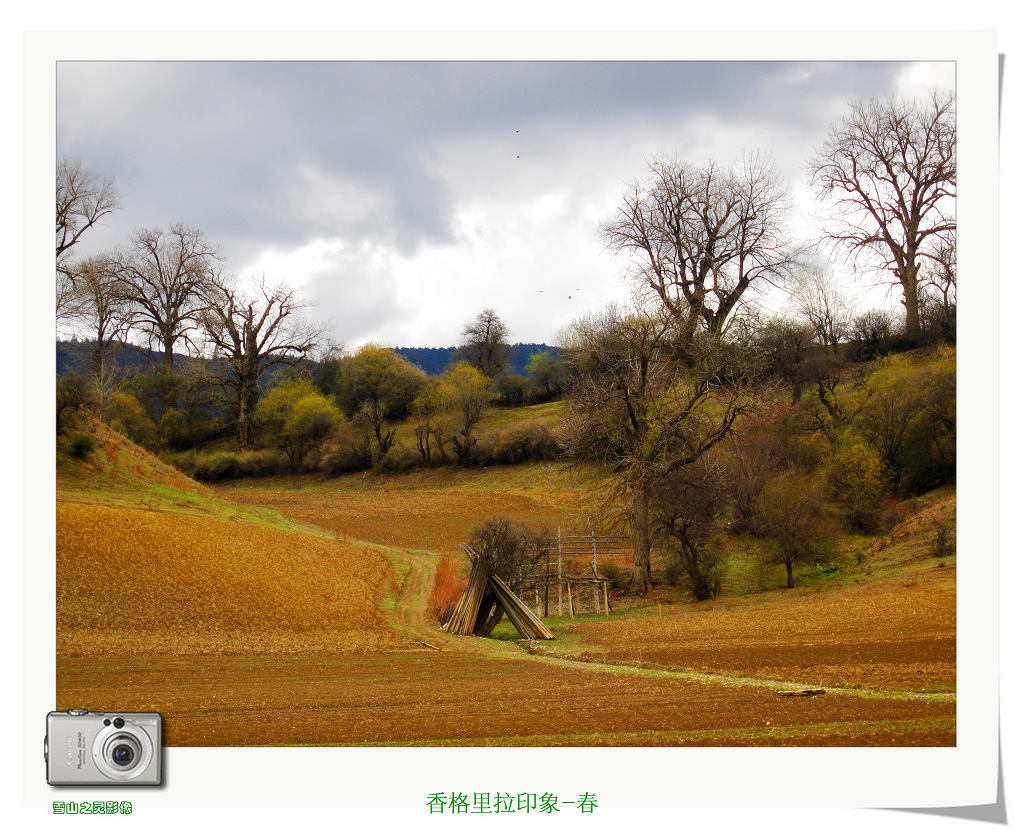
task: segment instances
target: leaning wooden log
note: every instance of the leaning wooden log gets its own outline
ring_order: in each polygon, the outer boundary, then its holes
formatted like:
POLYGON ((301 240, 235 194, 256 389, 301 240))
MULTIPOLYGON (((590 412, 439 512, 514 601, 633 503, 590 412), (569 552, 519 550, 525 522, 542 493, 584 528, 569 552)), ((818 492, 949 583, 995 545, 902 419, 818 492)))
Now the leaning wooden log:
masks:
POLYGON ((512 591, 500 578, 492 574, 489 579, 494 594, 521 636, 527 639, 554 639, 554 636, 541 621, 512 591))
POLYGON ((488 573, 485 566, 470 548, 464 547, 464 552, 474 561, 466 589, 457 603, 451 617, 441 628, 446 632, 461 635, 489 636, 503 615, 507 614, 519 633, 526 639, 554 639, 553 635, 533 612, 499 577, 488 573))
POLYGON ((488 587, 487 573, 485 568, 479 565, 473 567, 467 587, 457 603, 452 615, 442 629, 451 633, 461 635, 469 635, 473 634, 479 612, 488 587))

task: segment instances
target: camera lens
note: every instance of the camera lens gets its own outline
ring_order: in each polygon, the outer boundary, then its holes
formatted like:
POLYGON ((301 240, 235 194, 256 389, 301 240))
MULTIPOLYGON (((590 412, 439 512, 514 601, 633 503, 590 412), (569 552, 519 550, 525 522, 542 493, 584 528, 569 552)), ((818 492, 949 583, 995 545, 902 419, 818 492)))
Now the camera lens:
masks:
POLYGON ((116 733, 105 743, 102 754, 102 759, 112 769, 119 772, 131 771, 138 766, 144 754, 143 745, 135 735, 125 732, 116 733))

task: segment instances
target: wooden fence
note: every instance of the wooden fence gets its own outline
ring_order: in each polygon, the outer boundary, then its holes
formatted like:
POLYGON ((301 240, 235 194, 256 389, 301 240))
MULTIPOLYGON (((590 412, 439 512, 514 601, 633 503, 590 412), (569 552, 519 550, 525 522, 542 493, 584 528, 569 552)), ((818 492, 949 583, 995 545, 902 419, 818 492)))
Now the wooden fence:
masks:
POLYGON ((553 595, 557 605, 557 615, 574 617, 581 613, 611 613, 608 597, 608 587, 614 580, 598 573, 598 558, 626 557, 632 565, 632 548, 630 540, 624 536, 597 535, 595 531, 581 535, 564 534, 559 527, 556 536, 545 545, 544 568, 523 577, 519 586, 521 599, 534 606, 538 616, 549 617, 553 595), (592 592, 593 608, 584 593, 589 587, 592 592))

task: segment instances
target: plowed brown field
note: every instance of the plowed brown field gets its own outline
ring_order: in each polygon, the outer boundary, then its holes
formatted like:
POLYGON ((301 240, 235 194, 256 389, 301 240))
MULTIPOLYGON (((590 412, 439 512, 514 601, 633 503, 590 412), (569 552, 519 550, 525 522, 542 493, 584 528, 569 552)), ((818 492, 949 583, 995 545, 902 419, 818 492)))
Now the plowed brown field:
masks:
POLYGON ((671 605, 558 624, 551 644, 535 644, 540 656, 500 641, 453 637, 439 632, 426 616, 426 598, 438 552, 451 552, 486 517, 508 515, 534 523, 559 524, 576 513, 563 486, 548 496, 540 489, 502 491, 496 484, 412 487, 375 478, 374 485, 340 490, 234 487, 223 494, 236 503, 264 506, 337 535, 337 539, 266 525, 284 519, 254 514, 265 524, 225 521, 211 517, 67 503, 58 506, 58 707, 128 707, 165 713, 167 745, 373 744, 404 745, 815 745, 950 746, 956 744, 955 663, 955 566, 904 558, 911 529, 883 579, 867 577, 842 589, 779 591, 699 605, 671 605), (780 696, 785 681, 827 688, 826 694, 803 697, 780 696))
POLYGON ((379 544, 417 549, 455 551, 459 543, 467 541, 473 529, 488 517, 508 516, 537 525, 558 525, 566 515, 556 506, 542 503, 522 495, 487 491, 399 490, 370 490, 365 491, 291 491, 233 490, 227 494, 236 501, 279 510, 293 518, 320 526, 340 536, 379 544))
POLYGON ((772 690, 701 683, 634 673, 611 673, 583 665, 558 665, 512 654, 499 656, 448 649, 383 654, 223 656, 151 656, 99 667, 74 658, 63 668, 57 697, 61 706, 130 706, 137 710, 153 709, 164 713, 166 744, 185 746, 265 745, 300 743, 374 745, 951 745, 955 744, 954 706, 950 703, 825 695, 803 698, 782 697, 772 690))
POLYGON ((391 564, 382 553, 339 541, 271 528, 188 515, 66 503, 57 507, 57 613, 59 654, 132 654, 160 651, 181 653, 259 651, 365 650, 393 646, 399 642, 378 606, 382 587, 392 576, 391 564))
POLYGON ((596 660, 633 661, 673 668, 842 687, 855 687, 955 692, 955 628, 956 598, 954 568, 936 568, 908 577, 843 590, 805 594, 797 590, 732 606, 675 607, 660 616, 648 612, 631 619, 577 624, 567 629, 596 660))

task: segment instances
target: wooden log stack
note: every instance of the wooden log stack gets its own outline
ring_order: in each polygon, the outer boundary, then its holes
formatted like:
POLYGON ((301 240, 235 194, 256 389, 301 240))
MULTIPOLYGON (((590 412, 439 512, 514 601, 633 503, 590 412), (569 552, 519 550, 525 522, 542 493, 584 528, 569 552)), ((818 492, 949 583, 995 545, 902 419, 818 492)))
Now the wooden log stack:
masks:
POLYGON ((447 632, 460 635, 489 636, 503 614, 507 614, 517 631, 526 639, 555 639, 553 635, 542 622, 502 579, 488 571, 484 564, 467 546, 462 547, 473 563, 467 588, 458 602, 450 619, 441 629, 447 632))

